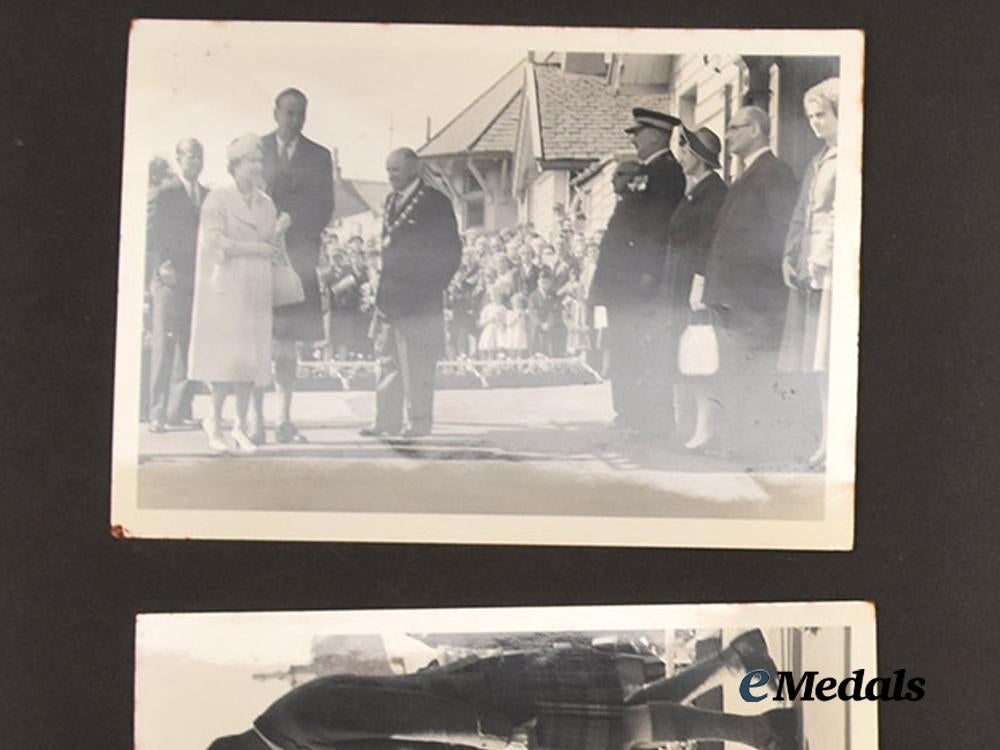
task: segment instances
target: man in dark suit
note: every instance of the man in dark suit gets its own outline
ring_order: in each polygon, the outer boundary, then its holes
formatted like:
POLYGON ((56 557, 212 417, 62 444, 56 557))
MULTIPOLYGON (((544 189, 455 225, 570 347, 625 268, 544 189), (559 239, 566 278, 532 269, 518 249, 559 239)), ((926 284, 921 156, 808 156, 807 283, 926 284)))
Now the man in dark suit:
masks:
POLYGON ((767 113, 756 107, 744 107, 733 116, 725 133, 730 152, 743 159, 743 173, 731 185, 718 215, 716 232, 706 261, 702 302, 718 313, 720 360, 718 387, 726 423, 724 451, 747 456, 761 454, 769 440, 766 424, 772 418, 776 402, 776 363, 787 300, 781 269, 784 243, 797 194, 797 182, 791 169, 769 150, 770 123, 767 113))
POLYGON ((147 257, 152 273, 150 284, 152 307, 150 399, 149 430, 161 433, 167 425, 183 425, 191 420, 191 403, 193 395, 187 376, 187 359, 190 336, 194 281, 200 208, 208 189, 197 182, 203 166, 203 147, 195 138, 185 138, 177 144, 176 153, 179 175, 158 186, 149 196, 147 220, 147 257))
MULTIPOLYGON (((317 272, 320 259, 321 235, 331 218, 334 204, 332 159, 329 150, 302 135, 308 99, 299 89, 290 88, 280 92, 275 101, 274 117, 278 128, 262 138, 263 170, 266 188, 278 211, 288 213, 292 221, 286 236, 286 247, 292 266, 301 279, 305 297, 302 303, 276 308, 274 312, 274 344, 275 380, 280 399, 280 414, 276 430, 276 440, 281 443, 299 443, 307 441, 291 421, 291 405, 297 377, 297 342, 314 342, 324 339, 321 296, 317 272)), ((253 437, 258 443, 263 441, 262 393, 258 392, 254 399, 257 424, 253 437)))
POLYGON ((618 202, 602 239, 592 286, 590 304, 606 306, 608 319, 606 339, 610 355, 613 406, 616 413, 615 424, 643 433, 668 437, 672 434, 673 418, 668 373, 656 362, 655 331, 653 311, 666 253, 668 227, 674 210, 684 195, 685 181, 682 170, 669 150, 672 129, 681 122, 673 116, 637 107, 633 112, 634 124, 627 128, 637 152, 639 166, 629 163, 629 173, 616 176, 618 202))
POLYGON ((443 295, 461 262, 462 247, 452 206, 447 197, 419 178, 419 159, 413 150, 405 148, 394 151, 387 159, 388 179, 393 189, 386 202, 382 235, 382 268, 375 300, 376 308, 372 329, 379 370, 376 392, 376 417, 373 425, 361 431, 364 436, 393 435, 402 432, 403 437, 412 438, 430 435, 433 418, 434 379, 437 361, 445 351, 443 295))

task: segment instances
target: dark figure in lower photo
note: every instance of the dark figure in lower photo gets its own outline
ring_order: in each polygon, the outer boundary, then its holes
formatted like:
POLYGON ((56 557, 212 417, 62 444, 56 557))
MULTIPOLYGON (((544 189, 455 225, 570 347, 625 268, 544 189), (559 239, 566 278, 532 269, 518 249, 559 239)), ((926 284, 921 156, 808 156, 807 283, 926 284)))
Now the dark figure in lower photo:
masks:
POLYGON ((774 677, 777 670, 759 629, 740 635, 724 650, 665 678, 645 656, 574 644, 568 647, 547 647, 465 658, 442 666, 434 664, 413 674, 383 677, 340 675, 320 677, 291 690, 265 710, 246 733, 216 739, 208 750, 377 750, 393 748, 508 750, 624 750, 683 740, 729 740, 764 750, 802 750, 801 734, 795 709, 779 708, 748 716, 689 707, 682 702, 699 694, 722 670, 767 671, 774 677))

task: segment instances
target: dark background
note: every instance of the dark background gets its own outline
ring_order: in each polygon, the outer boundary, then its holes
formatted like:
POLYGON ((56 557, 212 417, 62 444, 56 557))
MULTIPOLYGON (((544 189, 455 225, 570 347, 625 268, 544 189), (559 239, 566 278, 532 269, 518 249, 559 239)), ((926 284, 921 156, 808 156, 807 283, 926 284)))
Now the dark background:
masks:
POLYGON ((878 603, 880 670, 925 677, 928 696, 920 703, 883 704, 880 709, 882 749, 989 747, 998 728, 993 669, 999 651, 992 627, 999 614, 998 503, 1000 390, 997 179, 1000 172, 996 22, 986 3, 802 2, 538 2, 503 0, 475 3, 144 2, 72 5, 40 1, 9 4, 0 13, 1 145, 0 349, 2 504, 0 519, 0 745, 11 750, 132 747, 133 616, 142 611, 298 609, 865 599, 878 603), (129 18, 138 16, 699 27, 861 27, 867 31, 861 372, 856 545, 853 553, 524 548, 352 544, 122 541, 109 536, 108 515, 122 124, 129 18))

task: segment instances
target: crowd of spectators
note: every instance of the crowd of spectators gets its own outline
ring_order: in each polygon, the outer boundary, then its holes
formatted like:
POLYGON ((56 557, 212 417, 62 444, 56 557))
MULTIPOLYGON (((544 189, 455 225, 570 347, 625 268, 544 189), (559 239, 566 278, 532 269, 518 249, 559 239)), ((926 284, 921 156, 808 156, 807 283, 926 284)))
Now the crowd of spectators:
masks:
MULTIPOLYGON (((603 348, 602 334, 607 322, 602 309, 588 305, 587 298, 597 259, 600 235, 587 236, 573 227, 570 219, 562 219, 550 240, 535 231, 530 223, 495 231, 471 229, 464 233, 462 262, 446 293, 445 308, 448 358, 481 359, 582 356, 601 368, 603 348)), ((322 356, 328 359, 370 359, 373 355, 368 334, 380 266, 379 238, 354 235, 344 241, 336 234, 328 232, 324 239, 324 261, 319 271, 324 295, 326 334, 322 356)))

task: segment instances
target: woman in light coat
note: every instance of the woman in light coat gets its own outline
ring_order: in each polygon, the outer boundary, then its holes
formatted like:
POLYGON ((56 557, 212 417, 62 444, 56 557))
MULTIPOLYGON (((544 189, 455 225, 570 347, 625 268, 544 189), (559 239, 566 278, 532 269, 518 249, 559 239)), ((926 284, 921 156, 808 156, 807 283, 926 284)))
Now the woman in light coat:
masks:
MULTIPOLYGON (((234 140, 227 149, 228 168, 236 185, 210 192, 203 205, 200 219, 188 378, 209 383, 213 414, 202 422, 212 450, 225 453, 228 447, 221 431, 223 404, 230 391, 236 394, 236 422, 230 434, 238 452, 252 453, 256 446, 248 433, 247 414, 253 388, 266 386, 271 380, 272 294, 271 266, 284 259, 283 236, 289 224, 287 215, 278 216, 272 200, 262 191, 262 158, 259 138, 251 133, 234 140)), ((262 414, 255 414, 258 430, 263 427, 262 414)))
POLYGON ((808 462, 817 467, 825 461, 827 422, 827 371, 829 350, 831 296, 830 286, 833 261, 839 78, 830 78, 809 89, 804 96, 805 114, 815 135, 823 141, 823 147, 807 167, 798 201, 789 228, 782 267, 784 281, 789 290, 789 299, 778 365, 779 370, 787 372, 814 373, 817 377, 822 414, 821 442, 808 462))

